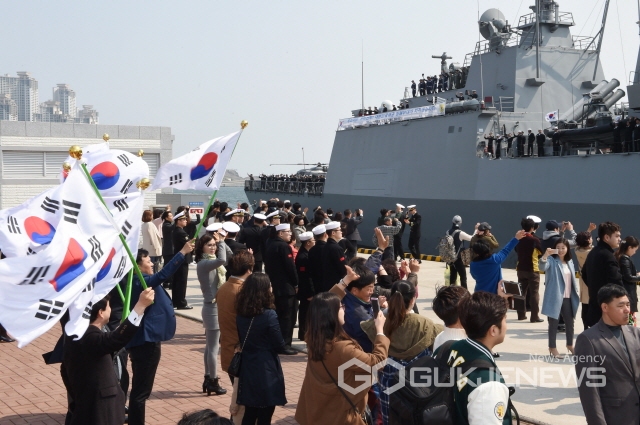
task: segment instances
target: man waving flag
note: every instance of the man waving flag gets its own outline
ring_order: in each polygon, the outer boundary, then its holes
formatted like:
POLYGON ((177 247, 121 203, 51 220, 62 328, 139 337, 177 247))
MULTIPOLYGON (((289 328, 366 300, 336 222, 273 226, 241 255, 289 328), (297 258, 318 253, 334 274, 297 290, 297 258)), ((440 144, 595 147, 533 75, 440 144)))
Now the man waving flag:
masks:
POLYGON ((226 136, 214 139, 202 144, 190 152, 167 163, 160 168, 157 173, 150 190, 155 190, 161 188, 171 188, 183 190, 190 189, 211 191, 219 188, 222 179, 225 173, 233 151, 241 133, 239 131, 226 136))
MULTIPOLYGON (((71 304, 84 292, 93 291, 98 274, 118 240, 120 230, 94 193, 87 178, 80 169, 74 168, 51 201, 59 206, 62 216, 46 249, 27 257, 23 256, 3 259, 0 264, 0 321, 11 336, 18 340, 21 348, 50 329, 60 318, 71 304)), ((90 315, 91 304, 85 306, 84 315, 90 315)), ((37 229, 29 234, 41 235, 41 231, 37 229)))

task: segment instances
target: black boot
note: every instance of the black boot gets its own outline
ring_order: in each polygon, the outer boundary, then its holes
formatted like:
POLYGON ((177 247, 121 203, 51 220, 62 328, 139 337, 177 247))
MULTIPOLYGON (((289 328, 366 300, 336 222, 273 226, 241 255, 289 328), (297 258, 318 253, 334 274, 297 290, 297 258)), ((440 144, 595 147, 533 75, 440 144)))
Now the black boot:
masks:
POLYGON ((210 380, 210 375, 204 375, 204 381, 202 385, 203 393, 206 393, 207 391, 207 384, 210 380))
POLYGON ((217 395, 223 395, 227 393, 227 390, 219 386, 219 378, 215 378, 213 379, 209 379, 206 383, 206 391, 208 396, 210 396, 212 392, 216 394, 217 395))

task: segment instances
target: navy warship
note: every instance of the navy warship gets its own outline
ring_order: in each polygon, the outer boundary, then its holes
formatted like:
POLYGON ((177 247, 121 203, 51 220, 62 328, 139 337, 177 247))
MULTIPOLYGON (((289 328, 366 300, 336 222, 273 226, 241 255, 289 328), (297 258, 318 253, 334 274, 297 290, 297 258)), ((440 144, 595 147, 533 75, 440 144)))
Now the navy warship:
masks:
POLYGON ((510 25, 498 9, 489 9, 479 18, 478 27, 483 38, 461 63, 448 63, 446 52, 441 57, 442 74, 447 74, 449 84, 440 92, 412 97, 407 89, 398 109, 388 100, 379 107, 388 112, 370 116, 362 109, 353 110, 351 117, 339 120, 325 182, 318 183, 245 181, 245 191, 249 199, 278 197, 310 207, 364 209, 364 221, 359 227, 364 244, 369 243, 380 208, 395 209, 396 204, 415 204, 422 217, 421 248, 423 254, 434 254, 437 241, 450 226, 453 215, 462 215, 462 229, 471 232, 476 222, 490 222, 498 239, 504 245, 515 233, 523 216, 536 215, 544 220, 571 221, 577 231, 586 230, 590 222, 614 221, 622 225, 623 235, 640 235, 640 200, 640 180, 628 171, 640 166, 640 153, 612 153, 614 119, 640 116, 640 69, 636 69, 627 88, 629 104, 616 105, 625 95, 617 79, 606 80, 599 58, 609 1, 605 5, 600 31, 593 37, 572 36, 573 14, 559 10, 558 4, 551 0, 536 0, 529 13, 521 16, 517 25, 510 25), (537 134, 540 128, 546 133, 545 156, 520 157, 504 152, 500 160, 487 157, 485 136, 515 134, 531 129, 537 134), (552 156, 554 134, 562 143, 562 156, 552 156))

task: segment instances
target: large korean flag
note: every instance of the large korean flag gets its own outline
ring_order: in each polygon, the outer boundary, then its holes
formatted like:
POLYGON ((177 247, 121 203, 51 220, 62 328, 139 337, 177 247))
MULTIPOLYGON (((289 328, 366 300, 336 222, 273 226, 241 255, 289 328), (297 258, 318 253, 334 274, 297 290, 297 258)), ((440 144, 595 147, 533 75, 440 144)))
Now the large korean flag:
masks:
MULTIPOLYGON (((83 161, 87 163, 87 168, 114 218, 122 226, 128 221, 128 229, 132 236, 127 238, 130 247, 137 247, 143 200, 143 195, 136 185, 141 179, 149 176, 148 165, 144 160, 130 153, 119 150, 110 150, 106 143, 89 146, 83 156, 83 161)), ((63 186, 57 186, 15 207, 0 211, 0 249, 6 257, 17 257, 35 254, 46 248, 53 239, 59 224, 63 220, 65 209, 73 210, 74 206, 67 199, 64 204, 60 193, 63 186)), ((74 166, 76 161, 69 157, 67 161, 74 166)), ((61 176, 62 182, 67 177, 65 172, 61 176)), ((96 197, 92 190, 91 195, 96 197)))
MULTIPOLYGON (((116 225, 95 194, 82 170, 74 168, 60 188, 58 202, 63 216, 47 248, 28 257, 6 258, 0 262, 0 322, 22 347, 49 330, 60 318, 71 304, 84 292, 92 291, 95 285, 95 280, 109 253, 118 239, 119 230, 116 225)), ((91 305, 85 305, 84 314, 88 316, 91 310, 91 305)))
POLYGON ((162 166, 158 171, 150 189, 153 190, 161 188, 173 188, 183 190, 190 189, 211 191, 219 188, 234 149, 242 130, 229 135, 211 140, 199 146, 190 152, 171 161, 162 166))

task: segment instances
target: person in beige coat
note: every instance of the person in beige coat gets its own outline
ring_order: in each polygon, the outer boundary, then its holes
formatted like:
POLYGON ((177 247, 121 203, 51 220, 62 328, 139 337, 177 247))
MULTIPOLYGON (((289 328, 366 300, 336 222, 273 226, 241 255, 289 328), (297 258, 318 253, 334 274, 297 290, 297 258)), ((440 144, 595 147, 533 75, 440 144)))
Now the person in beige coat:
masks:
MULTIPOLYGON (((220 331, 220 362, 222 370, 226 372, 228 369, 235 352, 236 346, 240 344, 236 322, 236 297, 240 290, 246 278, 252 273, 254 265, 254 256, 248 251, 244 250, 239 252, 230 259, 227 268, 230 274, 230 276, 223 285, 218 288, 216 296, 216 302, 218 310, 218 323, 220 331)), ((230 409, 234 424, 241 424, 244 413, 244 407, 236 404, 238 389, 238 380, 230 375, 230 379, 233 385, 233 391, 230 409)))
MULTIPOLYGON (((585 263, 587 256, 592 249, 592 237, 590 232, 584 231, 586 232, 580 232, 576 237, 576 247, 574 251, 578 262, 578 270, 580 271, 585 263)), ((583 324, 585 330, 589 328, 587 322, 589 303, 589 291, 587 286, 580 273, 579 280, 579 288, 580 286, 579 298, 582 305, 581 316, 583 324)))
POLYGON ((153 269, 154 274, 158 272, 160 259, 162 258, 162 247, 163 245, 161 233, 153 222, 153 214, 151 210, 144 210, 142 217, 142 224, 141 228, 142 236, 142 248, 149 252, 150 258, 154 266, 153 269))
MULTIPOLYGON (((390 342, 383 332, 385 319, 381 311, 374 321, 376 329, 373 351, 369 354, 364 352, 357 342, 346 335, 343 329, 344 317, 340 297, 329 291, 315 295, 310 304, 308 314, 307 336, 306 338, 309 357, 296 411, 295 418, 300 425, 365 425, 361 415, 365 410, 370 385, 362 385, 362 375, 368 374, 360 367, 366 365, 370 367, 386 360, 390 342), (354 388, 363 387, 355 395, 338 387, 339 367, 351 361, 353 363, 343 371, 341 382, 354 388)), ((349 273, 345 280, 352 278, 349 273)))

